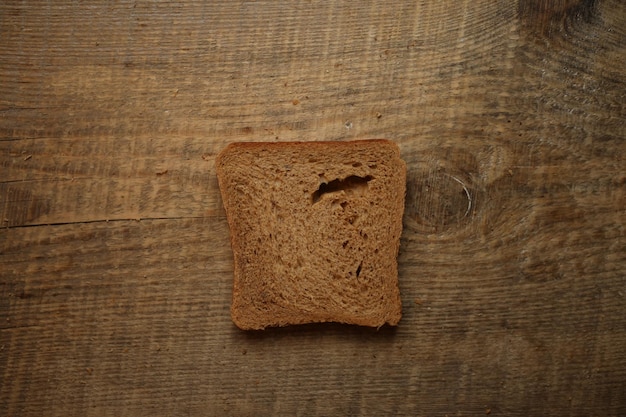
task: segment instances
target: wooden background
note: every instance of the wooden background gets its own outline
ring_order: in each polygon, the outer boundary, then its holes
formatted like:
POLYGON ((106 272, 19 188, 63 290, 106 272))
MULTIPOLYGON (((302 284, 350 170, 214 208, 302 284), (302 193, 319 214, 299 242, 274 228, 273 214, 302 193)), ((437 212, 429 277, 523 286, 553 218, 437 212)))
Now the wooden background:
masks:
POLYGON ((620 0, 475 0, 356 2, 335 1, 8 1, 0 3, 0 416, 98 416, 427 415, 431 416, 504 415, 625 416, 626 408, 626 3, 620 0), (331 324, 305 326, 246 333, 231 324, 229 309, 233 271, 228 231, 214 170, 214 155, 232 141, 343 140, 382 137, 396 140, 408 165, 407 200, 399 262, 404 317, 398 327, 376 330, 331 324))

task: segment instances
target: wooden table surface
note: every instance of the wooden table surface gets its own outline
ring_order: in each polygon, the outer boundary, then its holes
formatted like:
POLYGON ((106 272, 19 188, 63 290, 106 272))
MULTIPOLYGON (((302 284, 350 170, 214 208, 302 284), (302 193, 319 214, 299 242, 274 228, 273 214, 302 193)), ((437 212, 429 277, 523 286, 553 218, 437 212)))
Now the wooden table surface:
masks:
POLYGON ((620 0, 474 0, 358 2, 196 1, 8 1, 0 3, 0 416, 135 416, 394 415, 431 416, 504 415, 625 416, 626 406, 626 3, 620 0), (370 329, 330 323, 243 333, 232 324, 229 313, 233 268, 228 229, 213 167, 216 153, 233 141, 345 140, 381 137, 396 141, 408 166, 406 209, 398 263, 404 317, 397 328, 370 329))

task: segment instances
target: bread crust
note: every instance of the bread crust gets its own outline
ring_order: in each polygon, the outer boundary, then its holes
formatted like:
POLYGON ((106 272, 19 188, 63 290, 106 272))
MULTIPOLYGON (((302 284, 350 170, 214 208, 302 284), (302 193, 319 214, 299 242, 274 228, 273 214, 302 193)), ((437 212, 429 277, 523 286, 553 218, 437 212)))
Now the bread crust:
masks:
POLYGON ((387 139, 360 139, 362 140, 342 141, 296 141, 274 142, 233 142, 228 144, 216 157, 216 165, 218 166, 221 159, 225 155, 238 149, 265 149, 270 148, 281 149, 298 148, 304 146, 311 148, 328 149, 329 147, 348 148, 356 149, 364 145, 370 146, 375 144, 387 147, 392 150, 399 156, 400 152, 399 148, 395 142, 387 139))
MULTIPOLYGON (((266 327, 332 321, 380 328, 384 324, 397 325, 401 317, 401 306, 397 275, 397 257, 404 205, 406 166, 400 157, 399 147, 393 142, 385 139, 340 142, 242 142, 230 144, 216 156, 216 170, 230 232, 230 238, 234 261, 234 273, 231 315, 234 323, 241 329, 262 329, 266 327), (362 285, 365 294, 363 306, 348 304, 359 304, 360 300, 355 298, 359 294, 352 281, 348 281, 348 294, 334 295, 345 290, 327 276, 334 273, 327 263, 320 266, 316 264, 293 266, 291 258, 305 258, 307 254, 288 253, 289 265, 285 271, 272 271, 272 261, 278 255, 282 259, 280 249, 272 248, 268 250, 261 244, 272 245, 277 241, 261 242, 257 228, 263 228, 246 219, 246 214, 253 213, 261 218, 270 217, 262 206, 267 206, 267 199, 281 198, 280 189, 271 196, 263 194, 272 180, 263 177, 268 168, 280 166, 271 158, 304 158, 298 164, 307 165, 306 158, 316 154, 322 158, 338 154, 367 156, 370 149, 372 154, 383 155, 394 177, 386 178, 370 176, 379 188, 383 182, 396 188, 399 195, 386 198, 395 198, 388 220, 390 232, 383 237, 387 247, 379 249, 386 259, 373 259, 380 252, 350 247, 353 257, 340 258, 336 252, 329 257, 330 261, 354 266, 357 260, 354 254, 361 254, 362 259, 356 271, 342 272, 340 279, 345 280, 347 275, 372 281, 362 285), (243 181, 260 195, 257 201, 255 196, 240 197, 251 191, 238 192, 234 188, 243 187, 243 181), (315 280, 307 276, 325 268, 326 274, 315 280), (241 202, 255 201, 258 207, 248 207, 241 202), (258 179, 247 179, 247 168, 258 179), (374 269, 379 268, 383 277, 375 277, 374 269), (381 301, 375 300, 376 290, 381 293, 381 301), (255 170, 257 165, 267 164, 262 169, 255 170), (370 269, 360 271, 363 264, 370 269), (257 250, 264 251, 262 255, 256 255, 257 250), (310 297, 317 297, 318 301, 312 302, 310 297), (259 239, 259 243, 251 242, 253 238, 259 239), (297 287, 301 282, 305 283, 303 288, 297 287), (297 280, 290 275, 297 275, 301 280, 297 280), (294 271, 296 267, 304 270, 294 271)), ((324 208, 318 208, 316 221, 326 221, 328 207, 333 207, 330 198, 342 197, 346 206, 364 204, 369 200, 362 196, 350 197, 351 189, 339 191, 321 202, 324 208)), ((311 231, 305 226, 282 229, 275 222, 261 230, 272 237, 272 231, 296 234, 283 240, 288 243, 311 231)), ((341 172, 356 172, 355 178, 368 178, 364 173, 377 163, 370 161, 370 168, 364 167, 365 160, 358 161, 350 168, 341 172)), ((302 252, 312 244, 305 239, 295 252, 302 252)), ((292 189, 297 180, 287 184, 281 184, 285 193, 292 189)), ((330 225, 328 229, 335 227, 335 235, 346 233, 343 227, 330 225)), ((383 228, 370 225, 364 229, 380 232, 383 228)), ((293 222, 293 218, 284 219, 290 211, 282 213, 283 221, 293 222)), ((304 209, 310 216, 314 202, 304 209)), ((295 208, 308 203, 303 199, 295 208)), ((321 236, 325 231, 314 230, 321 236)), ((313 248, 317 255, 323 251, 313 248)), ((349 229, 354 236, 355 226, 349 229)), ((293 216, 301 215, 302 211, 297 211, 293 216)), ((286 171, 276 175, 285 175, 286 171)))

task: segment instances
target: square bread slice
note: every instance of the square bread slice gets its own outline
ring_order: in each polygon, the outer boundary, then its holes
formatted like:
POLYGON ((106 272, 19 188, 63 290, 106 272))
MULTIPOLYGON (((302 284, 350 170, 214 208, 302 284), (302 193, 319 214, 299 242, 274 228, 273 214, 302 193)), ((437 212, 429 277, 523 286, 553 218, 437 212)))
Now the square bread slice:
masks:
POLYGON ((397 261, 403 217, 406 183, 406 166, 395 143, 387 140, 364 140, 344 142, 313 142, 231 143, 216 158, 216 168, 219 185, 230 230, 234 262, 234 280, 231 313, 234 323, 241 329, 263 329, 267 327, 320 322, 337 322, 375 327, 386 324, 397 325, 401 317, 401 302, 398 284, 397 261))

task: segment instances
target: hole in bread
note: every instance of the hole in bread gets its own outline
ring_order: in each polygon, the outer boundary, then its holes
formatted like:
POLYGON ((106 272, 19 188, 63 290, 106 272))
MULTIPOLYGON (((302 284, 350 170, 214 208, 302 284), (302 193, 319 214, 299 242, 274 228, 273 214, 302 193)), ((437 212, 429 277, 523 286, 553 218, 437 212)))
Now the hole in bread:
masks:
POLYGON ((359 277, 360 274, 362 269, 362 261, 358 266, 356 270, 356 277, 359 277))
POLYGON ((312 202, 314 203, 318 202, 323 195, 343 191, 347 193, 359 193, 367 189, 368 183, 374 178, 370 175, 363 177, 351 175, 343 179, 336 179, 326 183, 322 183, 319 188, 312 195, 312 202))

